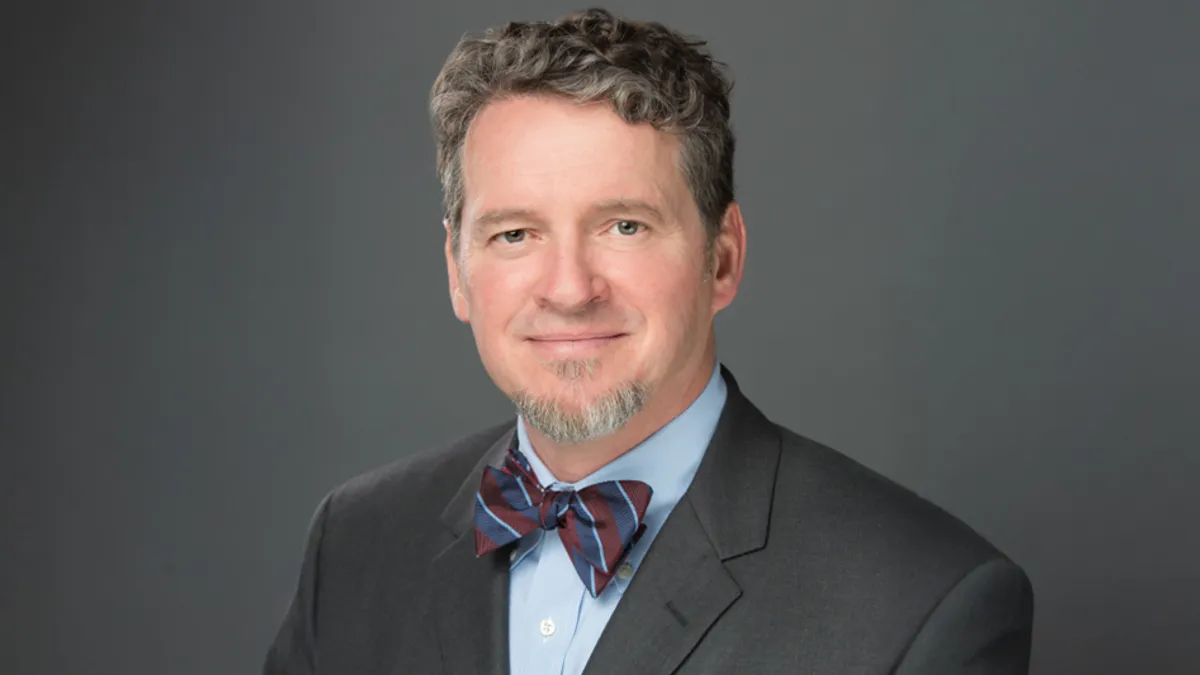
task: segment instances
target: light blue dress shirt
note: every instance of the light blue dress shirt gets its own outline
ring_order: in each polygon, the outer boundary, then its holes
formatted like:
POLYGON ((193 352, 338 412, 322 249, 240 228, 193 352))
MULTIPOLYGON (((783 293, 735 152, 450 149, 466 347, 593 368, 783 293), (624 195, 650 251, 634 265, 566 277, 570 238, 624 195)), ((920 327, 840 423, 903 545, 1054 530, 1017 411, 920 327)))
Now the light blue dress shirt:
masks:
POLYGON ((630 451, 576 483, 559 482, 531 449, 524 421, 518 418, 517 430, 519 446, 543 486, 556 490, 579 489, 608 480, 638 480, 649 484, 654 492, 643 520, 646 530, 603 592, 595 599, 586 591, 561 542, 557 530, 538 530, 522 539, 511 560, 509 616, 510 673, 514 675, 580 675, 608 621, 645 554, 666 519, 690 485, 713 434, 726 399, 726 387, 717 364, 703 393, 680 415, 630 451))

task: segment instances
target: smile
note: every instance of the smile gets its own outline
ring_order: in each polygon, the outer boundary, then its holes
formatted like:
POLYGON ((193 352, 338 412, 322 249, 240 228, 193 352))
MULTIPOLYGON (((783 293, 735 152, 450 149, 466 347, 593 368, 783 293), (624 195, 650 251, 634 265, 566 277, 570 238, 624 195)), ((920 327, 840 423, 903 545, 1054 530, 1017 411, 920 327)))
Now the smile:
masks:
POLYGON ((554 358, 567 358, 593 355, 611 347, 627 335, 619 332, 606 334, 566 335, 548 335, 527 339, 534 349, 546 356, 554 358))

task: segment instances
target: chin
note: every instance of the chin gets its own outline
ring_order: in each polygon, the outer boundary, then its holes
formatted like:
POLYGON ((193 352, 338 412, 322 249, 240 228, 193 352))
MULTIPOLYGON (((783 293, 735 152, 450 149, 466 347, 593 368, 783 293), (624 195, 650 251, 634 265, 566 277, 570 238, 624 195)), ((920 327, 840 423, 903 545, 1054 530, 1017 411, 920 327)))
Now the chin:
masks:
POLYGON ((554 387, 549 391, 518 390, 510 397, 525 420, 555 442, 578 443, 589 441, 613 433, 621 428, 645 406, 650 392, 644 384, 634 381, 617 382, 609 386, 590 380, 554 387))

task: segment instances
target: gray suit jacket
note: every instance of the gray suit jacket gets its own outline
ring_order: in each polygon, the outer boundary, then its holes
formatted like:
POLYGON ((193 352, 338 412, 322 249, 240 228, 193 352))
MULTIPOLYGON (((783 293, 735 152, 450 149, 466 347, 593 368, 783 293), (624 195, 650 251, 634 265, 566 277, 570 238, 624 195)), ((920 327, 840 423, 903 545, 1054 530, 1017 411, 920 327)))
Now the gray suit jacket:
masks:
MULTIPOLYGON (((714 437, 692 484, 655 539, 589 660, 585 675, 771 673, 907 675, 1027 673, 1034 598, 1025 573, 967 526, 910 492, 836 452, 769 422, 740 392, 730 373, 723 370, 730 392, 714 437)), ((423 674, 502 675, 508 672, 507 608, 509 548, 478 559, 474 556, 473 501, 484 462, 498 466, 515 428, 511 421, 432 452, 420 453, 352 480, 325 497, 313 520, 296 596, 266 657, 267 675, 380 675, 423 674)))

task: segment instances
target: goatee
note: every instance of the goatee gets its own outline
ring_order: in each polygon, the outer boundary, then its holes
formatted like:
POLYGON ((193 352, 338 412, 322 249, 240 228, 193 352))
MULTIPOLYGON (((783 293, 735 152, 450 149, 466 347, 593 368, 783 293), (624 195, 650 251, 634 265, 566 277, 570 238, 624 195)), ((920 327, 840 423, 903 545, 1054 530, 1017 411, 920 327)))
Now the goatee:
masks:
MULTIPOLYGON (((576 444, 590 441, 612 434, 624 426, 632 417, 643 409, 649 394, 648 387, 639 382, 626 382, 602 394, 578 410, 568 410, 556 398, 535 396, 524 390, 517 391, 511 398, 519 413, 527 424, 538 430, 552 442, 576 444)), ((558 361, 547 365, 553 368, 560 379, 572 382, 590 378, 598 365, 594 359, 558 361)))

